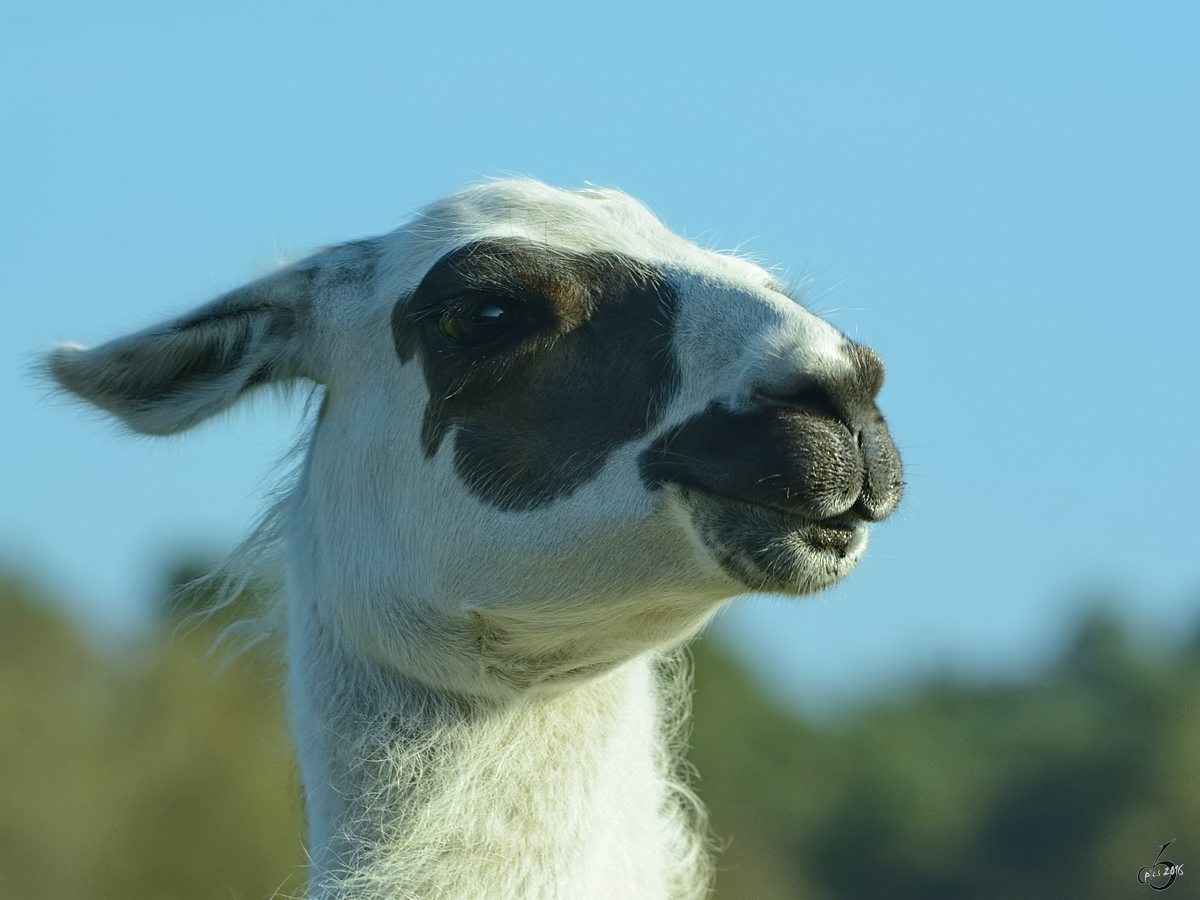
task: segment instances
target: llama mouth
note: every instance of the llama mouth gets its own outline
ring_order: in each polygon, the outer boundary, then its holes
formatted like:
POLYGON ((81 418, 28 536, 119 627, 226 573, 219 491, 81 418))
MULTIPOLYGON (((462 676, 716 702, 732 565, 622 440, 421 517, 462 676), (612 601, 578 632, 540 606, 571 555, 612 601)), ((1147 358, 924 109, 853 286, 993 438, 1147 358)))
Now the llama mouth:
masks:
POLYGON ((804 538, 815 551, 834 553, 843 558, 851 551, 856 535, 866 532, 865 526, 848 521, 841 517, 834 519, 813 522, 803 529, 804 538))
POLYGON ((864 521, 849 514, 823 519, 813 519, 768 506, 689 487, 680 490, 697 538, 726 572, 751 590, 798 595, 813 593, 832 585, 851 571, 862 556, 867 544, 868 528, 864 521))

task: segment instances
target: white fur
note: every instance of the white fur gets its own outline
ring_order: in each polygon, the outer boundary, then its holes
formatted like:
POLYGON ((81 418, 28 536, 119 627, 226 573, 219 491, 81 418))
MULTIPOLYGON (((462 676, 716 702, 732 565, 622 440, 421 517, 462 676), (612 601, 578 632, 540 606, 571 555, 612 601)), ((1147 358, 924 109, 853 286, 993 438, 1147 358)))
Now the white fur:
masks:
POLYGON ((700 898, 709 882, 700 809, 679 777, 678 723, 688 695, 669 660, 725 600, 747 590, 720 568, 692 526, 689 509, 675 491, 650 492, 638 479, 637 456, 654 435, 626 444, 578 491, 532 511, 504 511, 471 498, 453 467, 454 433, 428 461, 418 439, 428 391, 418 363, 400 364, 388 322, 392 308, 446 252, 480 237, 518 236, 555 249, 615 251, 668 273, 681 296, 680 322, 672 338, 682 381, 658 432, 718 402, 737 410, 774 385, 786 386, 800 374, 847 372, 842 335, 780 293, 766 272, 747 261, 706 251, 674 235, 638 203, 615 191, 565 192, 520 180, 473 187, 432 205, 401 229, 378 239, 331 248, 214 302, 211 317, 168 323, 94 350, 65 346, 51 360, 60 382, 148 433, 176 432, 229 405, 257 380, 310 379, 325 386, 323 404, 297 484, 284 502, 273 534, 285 544, 291 704, 309 808, 313 897, 444 898, 700 898), (198 356, 201 345, 228 349, 223 372, 180 387, 181 361, 198 356), (164 400, 146 401, 155 378, 172 386, 164 400))

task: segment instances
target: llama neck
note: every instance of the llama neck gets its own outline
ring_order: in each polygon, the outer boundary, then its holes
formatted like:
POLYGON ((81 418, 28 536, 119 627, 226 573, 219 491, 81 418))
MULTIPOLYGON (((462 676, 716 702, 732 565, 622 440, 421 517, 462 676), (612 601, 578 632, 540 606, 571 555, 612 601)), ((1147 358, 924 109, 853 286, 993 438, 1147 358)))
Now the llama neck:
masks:
POLYGON ((310 816, 314 898, 586 898, 604 896, 658 900, 704 896, 708 882, 695 806, 688 791, 674 780, 675 759, 659 713, 664 681, 650 658, 639 658, 594 681, 559 694, 497 706, 447 698, 400 676, 373 669, 330 646, 300 646, 293 636, 293 701, 310 816))

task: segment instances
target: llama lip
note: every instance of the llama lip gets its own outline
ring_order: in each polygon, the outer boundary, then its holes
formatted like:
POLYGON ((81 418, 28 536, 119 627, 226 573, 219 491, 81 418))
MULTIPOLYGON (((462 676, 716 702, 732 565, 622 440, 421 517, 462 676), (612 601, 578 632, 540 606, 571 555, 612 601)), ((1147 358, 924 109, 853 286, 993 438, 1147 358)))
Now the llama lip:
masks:
POLYGON ((680 496, 687 510, 696 535, 726 572, 752 590, 801 595, 816 592, 837 582, 852 570, 862 556, 868 540, 868 528, 865 522, 851 515, 814 519, 782 511, 774 507, 729 497, 692 487, 680 489, 680 496))
POLYGON ((689 485, 681 488, 684 494, 693 496, 702 495, 733 510, 742 507, 744 513, 766 516, 780 521, 786 530, 799 535, 816 550, 835 553, 843 555, 850 550, 855 536, 866 531, 866 523, 855 515, 847 514, 821 519, 813 518, 773 505, 731 496, 707 489, 689 485))
POLYGON ((833 553, 843 558, 851 551, 856 535, 860 532, 865 532, 865 526, 840 519, 832 519, 815 522, 803 529, 803 537, 815 550, 833 553))

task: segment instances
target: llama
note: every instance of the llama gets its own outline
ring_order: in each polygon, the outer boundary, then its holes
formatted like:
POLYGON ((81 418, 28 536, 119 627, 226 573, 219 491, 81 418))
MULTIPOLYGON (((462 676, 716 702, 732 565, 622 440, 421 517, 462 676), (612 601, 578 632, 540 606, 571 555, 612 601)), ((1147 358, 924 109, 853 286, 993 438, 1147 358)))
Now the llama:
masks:
POLYGON ((289 699, 309 817, 312 898, 700 898, 710 881, 703 814, 681 773, 679 733, 689 698, 678 655, 724 602, 747 591, 812 594, 840 580, 864 554, 868 527, 896 509, 903 487, 900 458, 874 401, 884 379, 880 358, 789 298, 765 270, 743 259, 706 250, 675 235, 634 199, 612 190, 561 191, 533 181, 501 181, 465 189, 428 207, 390 235, 330 247, 179 318, 93 349, 64 344, 48 365, 59 384, 146 434, 173 434, 215 414, 255 387, 307 380, 323 387, 300 472, 259 541, 283 546, 289 699))

